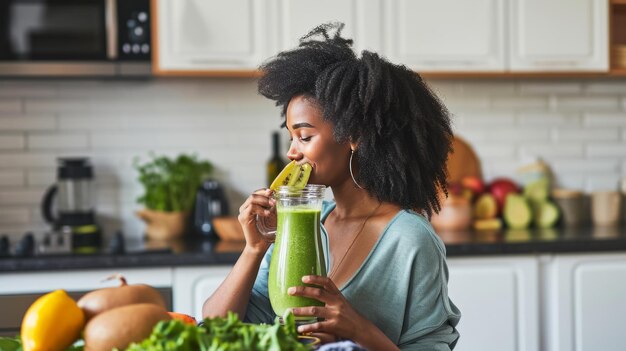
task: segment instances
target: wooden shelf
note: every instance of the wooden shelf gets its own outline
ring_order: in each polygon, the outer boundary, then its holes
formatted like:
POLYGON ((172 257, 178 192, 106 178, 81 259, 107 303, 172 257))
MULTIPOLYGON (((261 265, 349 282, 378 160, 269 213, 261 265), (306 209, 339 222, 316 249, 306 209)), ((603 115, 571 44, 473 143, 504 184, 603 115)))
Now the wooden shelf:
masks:
POLYGON ((616 69, 612 69, 610 75, 614 77, 619 77, 626 78, 626 68, 614 68, 616 69))
MULTIPOLYGON (((604 78, 609 79, 621 79, 626 78, 626 69, 620 68, 616 68, 606 72, 503 72, 418 72, 424 79, 441 80, 470 79, 480 80, 483 79, 496 79, 500 80, 513 79, 600 79, 604 78)), ((171 77, 192 78, 257 78, 261 76, 260 71, 254 70, 225 70, 223 71, 157 71, 153 72, 154 76, 165 78, 171 77)))
POLYGON ((171 70, 159 70, 154 68, 155 66, 153 65, 153 75, 157 77, 182 77, 191 78, 195 77, 202 78, 256 78, 261 76, 261 72, 257 70, 209 70, 205 71, 199 70, 192 71, 192 70, 181 71, 171 70))
POLYGON ((611 0, 611 4, 614 5, 626 5, 626 0, 611 0))
POLYGON ((610 78, 625 77, 622 75, 614 75, 613 71, 607 72, 573 72, 570 71, 566 72, 428 72, 420 73, 421 76, 427 79, 570 79, 593 78, 610 78))

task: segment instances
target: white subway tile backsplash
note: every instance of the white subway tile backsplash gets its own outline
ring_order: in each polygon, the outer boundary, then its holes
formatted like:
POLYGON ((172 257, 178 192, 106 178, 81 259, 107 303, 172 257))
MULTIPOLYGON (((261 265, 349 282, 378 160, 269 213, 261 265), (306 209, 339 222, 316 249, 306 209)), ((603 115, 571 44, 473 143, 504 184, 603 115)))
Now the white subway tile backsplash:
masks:
POLYGON ((490 81, 468 82, 460 84, 460 90, 463 95, 468 96, 511 96, 515 95, 517 88, 515 84, 509 84, 511 83, 495 80, 490 81))
POLYGON ((490 102, 488 97, 456 97, 454 98, 442 97, 442 101, 449 111, 453 114, 457 114, 464 111, 478 111, 486 110, 490 107, 490 102))
POLYGON ((28 136, 28 149, 35 149, 52 150, 57 149, 86 149, 89 147, 88 136, 84 134, 53 134, 42 135, 36 134, 28 136))
POLYGON ((548 141, 550 138, 549 130, 536 128, 518 127, 514 128, 504 128, 499 127, 495 128, 489 128, 486 139, 492 141, 517 142, 527 142, 548 141))
POLYGON ((516 174, 519 167, 524 165, 518 161, 502 160, 498 160, 498 162, 492 162, 482 165, 483 174, 483 178, 488 182, 492 181, 496 178, 503 177, 508 177, 513 179, 517 179, 516 174))
POLYGON ((11 113, 22 112, 22 101, 19 99, 0 98, 0 113, 11 113))
POLYGON ((56 172, 53 170, 37 170, 33 171, 27 171, 27 184, 30 186, 48 186, 52 184, 56 181, 56 172))
POLYGON ((583 84, 584 89, 584 93, 588 95, 622 95, 622 96, 626 95, 624 84, 622 81, 594 81, 583 84))
POLYGON ((473 143, 473 148, 476 153, 481 160, 483 160, 483 164, 485 164, 484 160, 497 159, 506 159, 510 160, 515 158, 516 152, 517 149, 515 145, 506 145, 491 143, 484 143, 473 143))
POLYGON ((54 167, 56 164, 56 155, 49 153, 32 153, 23 152, 19 153, 0 153, 0 168, 27 168, 50 167, 54 167))
POLYGON ((30 223, 30 214, 28 209, 24 208, 10 208, 0 207, 0 225, 9 224, 26 224, 30 223))
POLYGON ((28 205, 39 205, 45 192, 45 188, 25 188, 23 189, 0 189, 0 206, 28 205))
POLYGON ((548 110, 549 104, 549 99, 546 97, 532 97, 505 97, 504 98, 496 97, 492 98, 491 104, 492 108, 499 110, 509 111, 514 110, 541 110, 548 110))
POLYGON ((56 95, 57 83, 50 81, 40 81, 35 84, 31 81, 19 80, 4 80, 0 82, 0 97, 5 98, 41 97, 52 97, 56 95))
POLYGON ((194 130, 201 130, 222 132, 226 130, 251 129, 263 128, 270 126, 279 127, 282 119, 260 114, 240 114, 236 116, 221 114, 194 113, 180 113, 174 116, 170 114, 162 115, 134 113, 121 115, 117 113, 102 114, 102 113, 88 115, 71 113, 61 113, 59 117, 59 129, 68 130, 109 131, 118 130, 164 130, 168 131, 175 130, 183 131, 194 130), (233 119, 240 120, 238 124, 233 123, 233 119))
POLYGON ((50 115, 37 116, 31 115, 16 116, 16 115, 7 115, 0 113, 0 131, 21 131, 44 130, 52 130, 56 129, 56 120, 54 116, 50 115))
POLYGON ((19 170, 0 170, 0 187, 13 187, 20 186, 24 185, 24 175, 23 171, 19 170))
POLYGON ((626 127, 626 112, 620 112, 618 113, 585 113, 583 121, 585 126, 594 127, 626 127))
POLYGON ((484 129, 472 129, 461 127, 454 126, 453 130, 455 135, 467 141, 471 144, 485 142, 486 140, 487 131, 484 129))
POLYGON ((619 160, 591 159, 580 158, 576 159, 558 159, 550 161, 549 165, 553 171, 564 173, 579 174, 594 174, 617 173, 621 172, 619 160))
POLYGON ((231 141, 235 136, 224 133, 219 134, 217 133, 195 132, 191 131, 181 132, 174 131, 168 132, 152 132, 151 133, 139 132, 101 133, 96 133, 91 136, 92 147, 96 149, 119 148, 131 148, 156 150, 160 149, 173 147, 180 148, 206 148, 210 147, 217 148, 225 148, 226 145, 232 145, 231 141))
POLYGON ((572 143, 560 143, 556 144, 550 143, 529 143, 521 146, 521 157, 528 159, 536 157, 539 157, 550 160, 560 158, 584 157, 584 148, 582 144, 572 143))
POLYGON ((567 173, 563 174, 557 173, 555 176, 555 183, 556 187, 560 188, 571 189, 576 189, 582 191, 586 191, 586 177, 582 175, 578 174, 567 173))
POLYGON ((83 98, 47 98, 37 99, 29 98, 25 99, 25 109, 27 113, 60 112, 79 112, 86 113, 115 112, 122 115, 126 114, 141 113, 154 113, 159 114, 166 113, 175 114, 187 112, 208 113, 217 113, 226 111, 226 106, 220 105, 210 99, 185 99, 177 100, 172 97, 134 99, 131 97, 124 96, 117 98, 100 98, 89 97, 83 98))
POLYGON ((514 125, 515 121, 514 112, 495 112, 497 113, 489 112, 471 112, 469 113, 459 113, 454 116, 454 120, 460 122, 461 125, 471 128, 490 126, 505 127, 510 127, 514 125))
POLYGON ((441 99, 448 96, 448 98, 460 95, 461 93, 461 84, 453 82, 445 81, 428 81, 427 83, 433 92, 441 99))
POLYGON ((90 103, 90 99, 69 99, 47 98, 25 98, 25 109, 26 113, 52 113, 69 111, 88 112, 92 112, 93 110, 90 103))
MULTIPOLYGON (((39 203, 47 186, 55 182, 57 157, 89 157, 93 165, 99 216, 109 236, 121 228, 128 237, 140 238, 145 226, 132 212, 141 207, 134 201, 143 190, 137 180, 134 160, 147 161, 151 152, 161 155, 175 156, 182 152, 195 154, 212 162, 215 167, 214 177, 225 185, 233 214, 251 191, 266 185, 265 164, 271 153, 270 133, 281 126, 280 109, 256 92, 256 79, 154 79, 143 81, 85 80, 0 81, 0 208, 22 213, 16 216, 22 223, 6 223, 0 220, 0 232, 18 233, 47 227, 40 218, 39 203)), ((551 165, 559 186, 584 189, 604 186, 626 175, 626 137, 626 83, 616 80, 554 80, 438 80, 428 82, 451 112, 454 132, 469 142, 480 157, 484 176, 488 180, 501 176, 515 177, 517 168, 536 157, 542 157, 551 165)), ((281 146, 286 154, 288 136, 283 129, 281 146)))
POLYGON ((599 191, 612 191, 619 190, 619 185, 621 177, 617 172, 613 174, 595 175, 590 176, 586 178, 586 186, 585 190, 588 192, 599 191))
POLYGON ((586 147, 586 152, 588 157, 626 157, 626 142, 622 142, 606 143, 596 142, 598 143, 589 143, 586 147))
POLYGON ((587 128, 583 129, 575 128, 561 128, 553 130, 553 139, 558 142, 563 141, 616 141, 620 139, 620 135, 619 130, 615 129, 599 128, 587 128))
POLYGON ((581 118, 580 114, 574 113, 552 113, 538 112, 532 113, 520 112, 517 119, 519 125, 526 127, 530 126, 537 127, 566 126, 580 126, 582 118, 581 118))
POLYGON ((568 111, 572 110, 583 111, 587 110, 592 111, 596 110, 603 111, 615 111, 620 110, 620 102, 619 98, 610 96, 602 96, 594 97, 585 96, 565 97, 555 97, 555 107, 559 110, 568 111))
POLYGON ((15 150, 24 149, 25 145, 25 139, 23 135, 4 135, 0 134, 0 150, 15 150))
POLYGON ((521 95, 557 95, 580 94, 583 89, 583 85, 578 82, 558 82, 542 81, 540 82, 521 82, 519 85, 519 90, 521 95))

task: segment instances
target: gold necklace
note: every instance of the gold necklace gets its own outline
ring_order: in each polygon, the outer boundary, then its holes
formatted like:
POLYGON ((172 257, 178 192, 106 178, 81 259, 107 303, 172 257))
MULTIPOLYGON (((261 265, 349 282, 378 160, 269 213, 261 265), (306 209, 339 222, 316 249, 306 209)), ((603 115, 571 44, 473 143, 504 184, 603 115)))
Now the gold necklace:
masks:
POLYGON ((361 225, 359 230, 352 241, 343 255, 341 259, 337 264, 333 264, 333 268, 329 274, 328 273, 328 277, 332 279, 334 275, 338 270, 341 265, 352 247, 356 241, 356 240, 362 232, 365 226, 368 221, 376 212, 380 207, 382 204, 382 202, 379 202, 378 206, 368 215, 361 225))

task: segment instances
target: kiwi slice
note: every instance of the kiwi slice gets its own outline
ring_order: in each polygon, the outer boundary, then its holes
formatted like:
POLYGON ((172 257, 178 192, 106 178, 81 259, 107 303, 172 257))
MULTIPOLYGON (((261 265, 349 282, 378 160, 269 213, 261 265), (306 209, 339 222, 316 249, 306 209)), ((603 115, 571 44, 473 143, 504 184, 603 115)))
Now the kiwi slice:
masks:
POLYGON ((299 165, 294 161, 290 161, 274 180, 270 186, 270 189, 275 191, 281 186, 289 186, 297 188, 304 188, 308 181, 312 168, 310 164, 306 163, 299 165))

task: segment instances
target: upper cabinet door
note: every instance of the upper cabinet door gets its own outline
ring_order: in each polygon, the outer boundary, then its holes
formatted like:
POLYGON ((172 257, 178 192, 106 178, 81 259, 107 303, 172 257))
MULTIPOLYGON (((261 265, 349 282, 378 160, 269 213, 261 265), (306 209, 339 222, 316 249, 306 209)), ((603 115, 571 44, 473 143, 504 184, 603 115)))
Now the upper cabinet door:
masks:
POLYGON ((385 23, 387 51, 389 57, 395 62, 405 64, 416 71, 503 71, 505 67, 504 40, 504 0, 397 0, 387 2, 385 23))
POLYGON ((607 71, 609 67, 608 60, 608 0, 511 0, 511 34, 510 47, 511 57, 510 68, 514 71, 607 71))
POLYGON ((155 0, 157 13, 157 51, 155 59, 155 71, 185 71, 255 69, 267 55, 267 23, 266 8, 263 0, 183 0, 155 0))
POLYGON ((307 0, 278 0, 279 12, 279 17, 276 22, 279 44, 276 51, 293 48, 297 46, 301 38, 318 25, 330 22, 341 22, 345 24, 342 34, 344 38, 354 39, 353 47, 357 53, 364 49, 378 51, 382 50, 382 17, 381 0, 319 0, 315 1, 307 0))

